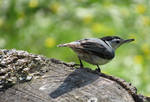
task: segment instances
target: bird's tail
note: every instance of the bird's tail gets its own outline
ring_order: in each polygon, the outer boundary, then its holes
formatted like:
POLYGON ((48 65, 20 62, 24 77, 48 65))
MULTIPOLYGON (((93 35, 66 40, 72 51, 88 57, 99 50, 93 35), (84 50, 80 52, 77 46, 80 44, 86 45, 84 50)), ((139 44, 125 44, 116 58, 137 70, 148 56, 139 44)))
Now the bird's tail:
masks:
POLYGON ((69 42, 71 43, 60 44, 56 46, 59 47, 68 47, 75 48, 79 46, 81 44, 78 42, 69 42))
POLYGON ((56 46, 58 47, 68 47, 69 43, 65 43, 67 44, 60 44, 56 46))

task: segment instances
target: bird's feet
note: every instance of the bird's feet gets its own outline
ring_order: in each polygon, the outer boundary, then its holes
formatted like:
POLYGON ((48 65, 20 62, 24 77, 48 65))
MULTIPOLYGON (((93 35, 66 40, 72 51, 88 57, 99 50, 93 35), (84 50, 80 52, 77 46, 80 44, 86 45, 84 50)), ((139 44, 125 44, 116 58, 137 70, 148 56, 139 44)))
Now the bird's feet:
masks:
POLYGON ((78 56, 78 58, 80 62, 80 68, 84 68, 83 64, 80 58, 78 56))
POLYGON ((80 68, 84 68, 83 64, 74 64, 74 66, 80 66, 80 68))
POLYGON ((84 68, 83 64, 81 62, 80 64, 80 68, 84 68))
POLYGON ((99 68, 96 69, 97 72, 101 73, 101 69, 99 68))
POLYGON ((101 70, 98 64, 97 67, 96 71, 100 73, 101 73, 101 70))

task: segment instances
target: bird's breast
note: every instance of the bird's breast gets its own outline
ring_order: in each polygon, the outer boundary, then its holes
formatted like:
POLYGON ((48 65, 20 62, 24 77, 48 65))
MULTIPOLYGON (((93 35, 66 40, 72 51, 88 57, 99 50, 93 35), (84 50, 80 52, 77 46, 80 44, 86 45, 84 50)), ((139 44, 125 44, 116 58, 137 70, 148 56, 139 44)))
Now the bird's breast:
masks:
POLYGON ((86 54, 81 53, 83 54, 78 53, 78 56, 83 60, 91 64, 96 65, 102 65, 108 63, 110 61, 112 60, 105 59, 98 56, 86 54))

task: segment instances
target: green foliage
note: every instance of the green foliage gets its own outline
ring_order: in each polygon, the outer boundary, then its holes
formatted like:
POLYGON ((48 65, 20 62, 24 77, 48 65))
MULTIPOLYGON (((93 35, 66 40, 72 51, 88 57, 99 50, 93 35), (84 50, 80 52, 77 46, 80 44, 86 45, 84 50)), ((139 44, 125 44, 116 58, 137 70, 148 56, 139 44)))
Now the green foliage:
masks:
MULTIPOLYGON (((52 57, 66 61, 70 62, 74 61, 78 63, 76 56, 70 49, 66 48, 57 48, 56 45, 59 44, 81 39, 81 38, 98 37, 109 35, 117 35, 124 38, 134 38, 137 40, 133 43, 127 44, 119 48, 116 53, 116 58, 106 65, 102 66, 102 71, 122 78, 134 84, 138 88, 140 93, 142 93, 146 95, 150 95, 150 67, 149 69, 150 63, 149 64, 150 58, 150 34, 149 36, 150 30, 150 6, 149 8, 150 0, 86 0, 29 0, 1 0, 0 3, 0 48, 12 49, 13 48, 21 50, 26 50, 33 53, 38 54, 42 54, 48 57, 52 57)), ((96 66, 90 65, 86 63, 84 64, 89 67, 96 68, 96 66)))

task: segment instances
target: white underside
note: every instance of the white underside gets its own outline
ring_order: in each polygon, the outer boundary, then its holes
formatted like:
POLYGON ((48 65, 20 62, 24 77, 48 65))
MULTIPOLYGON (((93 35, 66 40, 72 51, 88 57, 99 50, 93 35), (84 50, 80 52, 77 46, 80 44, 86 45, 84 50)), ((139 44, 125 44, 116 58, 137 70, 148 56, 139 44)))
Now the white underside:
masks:
POLYGON ((94 55, 90 55, 89 57, 89 55, 85 55, 77 53, 79 54, 77 55, 81 58, 80 59, 85 61, 91 64, 98 65, 102 65, 108 63, 110 61, 112 60, 110 60, 104 59, 94 55))

